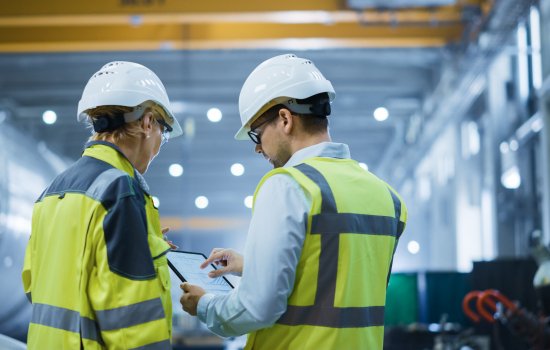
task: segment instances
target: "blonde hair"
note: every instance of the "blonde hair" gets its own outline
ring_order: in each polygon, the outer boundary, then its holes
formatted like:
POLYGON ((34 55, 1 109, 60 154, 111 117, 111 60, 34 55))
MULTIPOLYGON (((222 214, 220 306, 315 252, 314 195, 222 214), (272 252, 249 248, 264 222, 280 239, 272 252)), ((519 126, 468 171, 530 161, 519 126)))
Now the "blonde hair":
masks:
MULTIPOLYGON (((141 118, 133 122, 125 123, 120 127, 114 130, 102 132, 99 133, 94 131, 88 141, 107 141, 112 140, 115 144, 123 143, 127 143, 139 137, 143 132, 140 125, 141 118)), ((100 117, 107 117, 112 118, 132 111, 133 107, 117 106, 101 106, 91 109, 86 112, 91 122, 100 117)), ((150 106, 144 110, 143 115, 149 112, 153 112, 153 118, 156 122, 157 118, 162 118, 156 106, 150 106)))

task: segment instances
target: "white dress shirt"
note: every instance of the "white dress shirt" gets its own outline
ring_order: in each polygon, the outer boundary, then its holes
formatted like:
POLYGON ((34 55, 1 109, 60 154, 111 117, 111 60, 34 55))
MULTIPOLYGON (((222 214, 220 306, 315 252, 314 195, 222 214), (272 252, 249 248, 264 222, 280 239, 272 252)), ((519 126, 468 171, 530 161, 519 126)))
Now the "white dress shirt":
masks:
MULTIPOLYGON (((231 293, 224 295, 205 294, 199 301, 197 309, 198 317, 213 332, 224 337, 241 335, 273 325, 286 310, 288 298, 293 289, 296 269, 301 253, 306 233, 306 227, 311 201, 293 178, 285 174, 277 174, 267 179, 258 191, 248 232, 244 255, 244 268, 240 284, 231 293)), ((344 144, 325 142, 298 150, 283 167, 292 167, 311 157, 350 158, 349 147, 344 144)))

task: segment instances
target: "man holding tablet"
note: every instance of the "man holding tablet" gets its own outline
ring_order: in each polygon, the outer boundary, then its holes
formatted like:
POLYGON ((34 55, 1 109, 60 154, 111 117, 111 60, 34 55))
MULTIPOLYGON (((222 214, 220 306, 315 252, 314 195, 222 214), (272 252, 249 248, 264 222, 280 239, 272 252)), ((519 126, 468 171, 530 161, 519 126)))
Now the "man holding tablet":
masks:
POLYGON ((379 350, 383 348, 384 314, 386 287, 397 242, 405 226, 407 215, 406 207, 396 192, 384 182, 351 160, 348 145, 332 142, 328 130, 328 118, 335 93, 331 84, 310 60, 288 54, 271 58, 260 64, 247 78, 240 93, 239 104, 242 126, 235 137, 239 140, 250 138, 255 144, 255 151, 263 155, 274 167, 259 183, 254 196, 254 206, 243 259, 233 251, 214 251, 208 261, 225 262, 223 273, 243 273, 239 287, 226 294, 207 293, 197 285, 184 282, 181 302, 184 310, 199 317, 214 333, 223 336, 234 336, 249 333, 246 349, 360 349, 379 350))
POLYGON ((167 253, 168 265, 181 282, 188 282, 203 288, 206 292, 216 294, 224 294, 229 292, 233 289, 233 285, 224 277, 218 274, 220 276, 216 277, 215 276, 216 267, 208 262, 206 256, 200 253, 172 250, 167 253))

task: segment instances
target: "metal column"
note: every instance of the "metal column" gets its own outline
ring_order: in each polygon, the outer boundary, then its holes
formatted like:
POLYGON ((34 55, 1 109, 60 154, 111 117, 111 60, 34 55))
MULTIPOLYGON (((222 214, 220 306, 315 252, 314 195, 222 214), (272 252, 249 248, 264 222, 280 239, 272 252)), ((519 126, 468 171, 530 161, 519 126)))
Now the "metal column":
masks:
POLYGON ((544 122, 544 126, 541 131, 542 161, 541 168, 543 172, 542 176, 543 202, 542 210, 543 216, 543 228, 544 242, 550 242, 550 37, 547 35, 542 35, 542 33, 547 33, 550 29, 550 0, 541 0, 540 4, 541 24, 541 53, 543 69, 543 76, 544 82, 540 92, 541 112, 544 122))

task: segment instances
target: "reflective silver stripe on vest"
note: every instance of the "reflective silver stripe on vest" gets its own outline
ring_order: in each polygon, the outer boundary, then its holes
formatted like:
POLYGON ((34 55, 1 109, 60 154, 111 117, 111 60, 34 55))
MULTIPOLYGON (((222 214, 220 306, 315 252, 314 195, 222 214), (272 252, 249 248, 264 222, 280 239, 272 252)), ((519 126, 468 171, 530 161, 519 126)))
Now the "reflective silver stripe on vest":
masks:
POLYGON ((343 308, 331 307, 325 308, 314 306, 298 306, 288 305, 286 313, 276 322, 280 324, 291 325, 308 325, 329 327, 338 328, 354 328, 361 327, 384 326, 384 306, 358 307, 351 307, 343 308))
POLYGON ((101 336, 99 328, 96 322, 96 321, 93 320, 85 317, 81 317, 81 332, 82 338, 93 340, 98 342, 103 345, 104 344, 101 336))
POLYGON ((393 217, 382 216, 362 214, 344 213, 323 213, 312 216, 312 221, 311 234, 331 234, 350 233, 395 236, 396 234, 398 225, 397 220, 393 217))
MULTIPOLYGON (((334 307, 337 274, 339 246, 339 234, 321 234, 321 247, 319 259, 319 270, 317 278, 318 284, 314 304, 309 311, 313 319, 317 319, 322 317, 322 312, 334 307)), ((320 187, 322 200, 321 205, 321 213, 327 215, 338 215, 335 199, 330 186, 323 175, 318 170, 307 164, 301 164, 295 167, 303 173, 320 187)))
POLYGON ((131 350, 161 350, 172 349, 171 344, 169 340, 166 340, 162 341, 150 344, 136 348, 132 348, 131 350))
POLYGON ((76 311, 68 309, 45 304, 33 304, 31 322, 33 323, 77 333, 81 333, 82 337, 88 339, 103 343, 96 323, 91 319, 82 316, 76 311))
POLYGON ((401 202, 395 193, 390 189, 388 189, 392 197, 392 198, 394 205, 395 215, 397 224, 396 231, 396 238, 399 239, 404 229, 404 225, 405 224, 400 221, 401 213, 401 202))
POLYGON ((382 216, 342 213, 338 213, 335 199, 330 186, 323 175, 315 168, 307 164, 299 164, 296 168, 309 178, 320 188, 322 200, 320 213, 312 217, 311 234, 321 234, 321 247, 317 280, 318 285, 316 291, 314 306, 298 306, 288 305, 286 312, 276 323, 291 325, 308 325, 341 328, 348 328, 378 326, 384 326, 384 306, 356 307, 339 308, 334 306, 339 252, 339 234, 344 233, 377 234, 396 236, 398 224, 395 218, 382 216))
POLYGON ((331 189, 328 183, 323 175, 316 169, 308 164, 303 163, 294 167, 301 171, 305 175, 313 181, 320 189, 322 198, 321 209, 320 213, 326 214, 327 213, 337 213, 336 203, 331 189))
POLYGON ((149 186, 148 185, 144 177, 136 170, 134 170, 134 176, 136 180, 137 180, 139 185, 143 191, 149 194, 150 192, 149 186))
POLYGON ((122 176, 127 176, 129 175, 125 172, 116 168, 112 168, 103 172, 97 177, 86 191, 86 195, 96 200, 100 200, 102 196, 109 186, 118 178, 122 176))
POLYGON ((400 222, 401 212, 401 202, 395 193, 389 188, 388 188, 393 200, 396 219, 397 223, 396 232, 396 240, 393 251, 388 272, 387 279, 387 284, 388 286, 391 275, 391 273, 393 266, 393 261, 394 257, 398 244, 399 239, 404 229, 404 223, 400 222))
POLYGON ((157 298, 113 309, 96 311, 96 316, 101 330, 106 331, 129 327, 148 322, 154 321, 165 317, 164 309, 160 298, 157 298))

